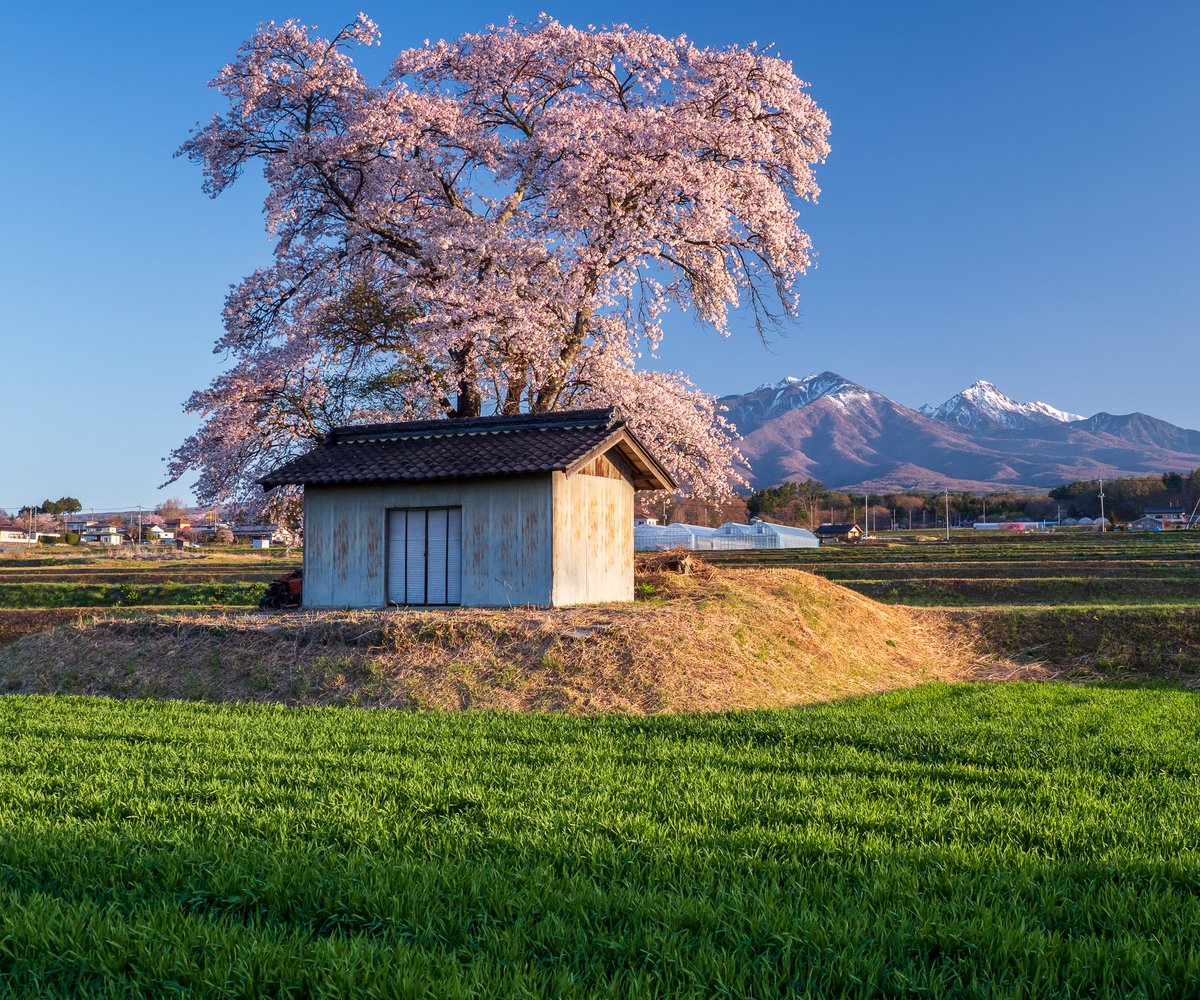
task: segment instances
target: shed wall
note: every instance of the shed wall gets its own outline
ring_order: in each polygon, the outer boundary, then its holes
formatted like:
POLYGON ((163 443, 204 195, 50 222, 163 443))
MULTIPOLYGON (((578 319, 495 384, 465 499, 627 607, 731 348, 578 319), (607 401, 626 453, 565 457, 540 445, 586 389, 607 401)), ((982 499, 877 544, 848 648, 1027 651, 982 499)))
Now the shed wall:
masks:
POLYGON ((550 474, 430 483, 311 486, 305 488, 304 606, 309 608, 382 607, 386 605, 386 511, 395 508, 462 506, 462 605, 499 607, 527 604, 548 605, 552 600, 552 480, 550 474))
POLYGON ((611 461, 608 475, 576 473, 568 477, 562 473, 553 473, 554 507, 554 583, 553 604, 557 606, 632 600, 634 593, 633 552, 634 490, 631 470, 611 451, 608 457, 611 461))

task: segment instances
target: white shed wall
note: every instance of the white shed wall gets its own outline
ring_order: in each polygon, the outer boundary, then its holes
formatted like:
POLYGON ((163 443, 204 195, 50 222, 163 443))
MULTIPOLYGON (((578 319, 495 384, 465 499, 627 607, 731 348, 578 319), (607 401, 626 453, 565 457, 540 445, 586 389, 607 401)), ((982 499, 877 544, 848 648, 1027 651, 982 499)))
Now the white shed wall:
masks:
POLYGON ((456 506, 462 507, 462 605, 496 607, 530 604, 546 605, 552 602, 552 562, 551 475, 536 475, 432 483, 316 486, 305 488, 304 606, 312 608, 385 607, 386 511, 394 508, 456 506))
POLYGON ((633 536, 634 488, 623 463, 614 457, 614 466, 621 470, 623 479, 577 473, 569 477, 561 473, 553 473, 554 507, 554 585, 552 602, 555 606, 632 600, 634 593, 634 555, 633 536))

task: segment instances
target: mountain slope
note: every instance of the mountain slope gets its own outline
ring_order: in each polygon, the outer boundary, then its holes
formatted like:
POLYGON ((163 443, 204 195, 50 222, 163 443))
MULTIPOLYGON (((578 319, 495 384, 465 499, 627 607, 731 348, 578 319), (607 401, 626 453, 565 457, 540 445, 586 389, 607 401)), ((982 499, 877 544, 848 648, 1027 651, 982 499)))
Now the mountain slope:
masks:
POLYGON ((831 371, 798 379, 792 378, 720 400, 743 437, 742 450, 751 464, 752 482, 768 486, 786 479, 818 479, 833 488, 871 490, 1044 488, 1077 479, 1152 474, 1200 467, 1200 434, 1141 414, 1119 416, 1103 413, 1083 419, 1042 403, 1020 404, 982 381, 943 404, 941 418, 915 411, 831 371))

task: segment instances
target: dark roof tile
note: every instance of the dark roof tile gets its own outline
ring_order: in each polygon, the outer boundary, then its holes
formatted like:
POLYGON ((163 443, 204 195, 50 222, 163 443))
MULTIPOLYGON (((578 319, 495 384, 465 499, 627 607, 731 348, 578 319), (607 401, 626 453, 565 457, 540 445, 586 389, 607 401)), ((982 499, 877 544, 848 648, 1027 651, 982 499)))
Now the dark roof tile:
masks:
POLYGON ((267 489, 286 484, 330 484, 457 479, 564 471, 608 443, 624 440, 648 468, 649 475, 673 482, 629 435, 614 409, 594 409, 530 415, 336 427, 319 446, 275 470, 260 482, 267 489))

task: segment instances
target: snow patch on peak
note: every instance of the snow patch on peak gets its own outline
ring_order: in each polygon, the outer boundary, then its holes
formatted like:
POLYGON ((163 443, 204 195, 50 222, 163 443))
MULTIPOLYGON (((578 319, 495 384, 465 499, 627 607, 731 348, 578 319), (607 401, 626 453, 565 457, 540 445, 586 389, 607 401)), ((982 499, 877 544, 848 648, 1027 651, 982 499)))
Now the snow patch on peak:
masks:
POLYGON ((1021 428, 1082 420, 1082 416, 1064 411, 1039 401, 1020 403, 1008 396, 987 380, 978 380, 936 408, 926 404, 918 409, 923 415, 950 425, 965 428, 1021 428))
POLYGON ((798 384, 815 377, 812 374, 805 379, 798 378, 793 376, 787 376, 777 382, 771 383, 762 383, 752 391, 756 393, 759 392, 784 389, 791 385, 798 384))
POLYGON ((740 398, 742 408, 748 407, 756 420, 763 420, 804 407, 824 397, 832 397, 835 402, 844 403, 856 399, 866 399, 876 394, 834 372, 825 371, 800 378, 788 376, 775 383, 764 383, 745 396, 740 398))

